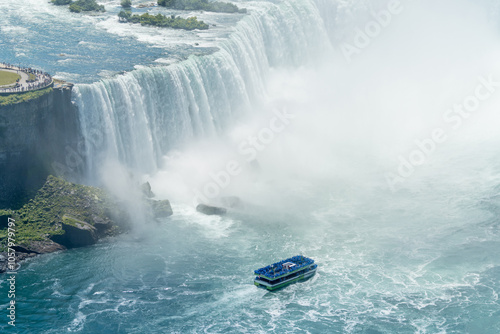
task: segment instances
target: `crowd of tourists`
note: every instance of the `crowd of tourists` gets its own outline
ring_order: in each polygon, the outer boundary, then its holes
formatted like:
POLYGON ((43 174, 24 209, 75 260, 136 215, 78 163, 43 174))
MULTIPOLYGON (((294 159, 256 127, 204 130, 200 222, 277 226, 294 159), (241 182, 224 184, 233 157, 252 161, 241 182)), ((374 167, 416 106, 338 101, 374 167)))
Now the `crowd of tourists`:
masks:
POLYGON ((49 86, 52 82, 52 78, 50 74, 46 72, 28 67, 22 67, 7 63, 0 63, 0 71, 3 67, 3 69, 15 70, 19 75, 21 71, 25 73, 30 77, 26 81, 26 83, 20 83, 20 80, 18 78, 14 86, 3 88, 0 87, 0 92, 8 93, 23 92, 40 89, 49 86))

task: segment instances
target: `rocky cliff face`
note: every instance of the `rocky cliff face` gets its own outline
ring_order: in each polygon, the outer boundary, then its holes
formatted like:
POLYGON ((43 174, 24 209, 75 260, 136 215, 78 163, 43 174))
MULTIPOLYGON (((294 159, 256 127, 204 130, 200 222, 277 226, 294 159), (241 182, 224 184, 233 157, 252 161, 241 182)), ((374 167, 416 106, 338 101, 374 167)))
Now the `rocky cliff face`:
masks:
MULTIPOLYGON (((133 221, 129 211, 118 200, 103 189, 95 187, 71 183, 53 176, 49 176, 43 187, 39 189, 35 197, 18 210, 0 210, 0 273, 5 272, 13 257, 16 264, 25 259, 47 253, 68 249, 93 245, 99 240, 106 237, 117 235, 131 229, 133 221)), ((173 214, 169 200, 154 200, 143 196, 145 216, 145 221, 161 220, 173 214)))
POLYGON ((0 273, 7 269, 8 246, 15 251, 16 264, 29 257, 61 250, 92 245, 102 238, 118 234, 129 229, 131 225, 130 217, 111 196, 102 189, 98 188, 71 183, 50 175, 41 189, 37 192, 36 196, 18 210, 0 210, 0 273), (13 240, 13 245, 9 246, 7 223, 10 217, 15 224, 13 240))
POLYGON ((28 101, 0 107, 0 168, 2 172, 0 176, 0 208, 17 207, 36 192, 43 184, 49 174, 53 174, 53 161, 65 161, 66 147, 75 147, 79 139, 79 126, 77 110, 71 101, 71 86, 66 88, 56 89, 38 98, 28 101))

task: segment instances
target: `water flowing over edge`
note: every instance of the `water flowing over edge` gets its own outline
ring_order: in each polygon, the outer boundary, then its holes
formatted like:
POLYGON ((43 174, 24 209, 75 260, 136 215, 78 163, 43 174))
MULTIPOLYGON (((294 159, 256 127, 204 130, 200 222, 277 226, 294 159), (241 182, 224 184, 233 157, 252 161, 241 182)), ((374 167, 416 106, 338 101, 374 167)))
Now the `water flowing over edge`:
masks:
POLYGON ((265 84, 270 68, 284 66, 297 66, 330 49, 329 29, 332 25, 325 19, 335 11, 334 1, 310 0, 292 0, 278 4, 262 2, 239 22, 231 36, 219 46, 220 50, 208 56, 193 56, 182 62, 169 66, 143 67, 119 76, 94 83, 76 85, 74 90, 75 102, 78 107, 82 136, 85 141, 86 175, 91 176, 104 158, 117 159, 131 169, 141 172, 155 172, 161 159, 169 150, 191 139, 218 135, 240 116, 250 112, 266 95, 265 84))

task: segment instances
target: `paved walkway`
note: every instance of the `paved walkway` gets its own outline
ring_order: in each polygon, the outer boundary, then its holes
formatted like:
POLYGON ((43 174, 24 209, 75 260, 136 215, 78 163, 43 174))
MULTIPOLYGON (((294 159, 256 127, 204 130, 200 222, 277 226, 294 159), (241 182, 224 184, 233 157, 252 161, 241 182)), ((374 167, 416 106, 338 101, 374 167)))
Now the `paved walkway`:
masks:
POLYGON ((7 67, 0 63, 0 70, 15 73, 21 76, 17 86, 14 89, 13 85, 4 86, 0 86, 0 93, 14 93, 25 92, 40 89, 49 86, 53 81, 49 74, 39 73, 33 72, 32 74, 36 77, 36 81, 32 82, 28 82, 30 77, 28 73, 29 69, 20 68, 15 66, 7 67))

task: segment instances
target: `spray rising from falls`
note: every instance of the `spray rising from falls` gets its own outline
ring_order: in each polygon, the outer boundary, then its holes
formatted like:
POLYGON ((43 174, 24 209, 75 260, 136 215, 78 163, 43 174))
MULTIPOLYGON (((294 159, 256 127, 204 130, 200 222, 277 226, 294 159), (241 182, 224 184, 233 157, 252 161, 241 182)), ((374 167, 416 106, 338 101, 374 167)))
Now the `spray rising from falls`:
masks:
POLYGON ((106 158, 117 159, 131 169, 141 172, 154 172, 158 167, 160 159, 171 149, 192 139, 217 136, 240 116, 249 113, 266 95, 265 82, 271 67, 279 66, 294 66, 303 64, 330 46, 325 23, 320 13, 328 11, 318 8, 318 4, 325 6, 325 2, 294 0, 277 5, 265 2, 259 4, 239 22, 231 36, 219 45, 220 50, 208 56, 193 56, 183 62, 164 67, 140 68, 120 76, 91 84, 75 86, 76 103, 79 109, 82 134, 85 139, 87 173, 91 175, 96 172, 99 162, 106 158))

